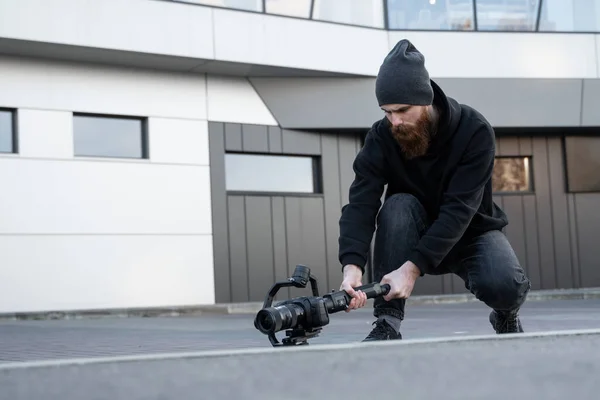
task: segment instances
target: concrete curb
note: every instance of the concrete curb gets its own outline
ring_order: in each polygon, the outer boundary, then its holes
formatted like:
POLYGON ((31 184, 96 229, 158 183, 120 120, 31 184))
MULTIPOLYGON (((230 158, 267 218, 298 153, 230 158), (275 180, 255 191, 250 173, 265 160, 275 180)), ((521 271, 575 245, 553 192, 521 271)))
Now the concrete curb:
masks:
MULTIPOLYGON (((162 317, 178 317, 208 315, 235 315, 256 314, 262 307, 262 302, 248 302, 244 303, 223 303, 211 305, 204 305, 172 307, 114 309, 86 310, 70 310, 15 313, 0 313, 0 320, 47 320, 97 318, 162 317)), ((531 291, 528 296, 528 301, 569 300, 600 299, 600 288, 588 288, 584 289, 544 290, 531 291)), ((475 302, 479 301, 471 294, 455 294, 451 295, 431 295, 413 296, 407 300, 407 304, 412 305, 453 304, 475 302)), ((368 303, 367 308, 372 304, 368 303)))

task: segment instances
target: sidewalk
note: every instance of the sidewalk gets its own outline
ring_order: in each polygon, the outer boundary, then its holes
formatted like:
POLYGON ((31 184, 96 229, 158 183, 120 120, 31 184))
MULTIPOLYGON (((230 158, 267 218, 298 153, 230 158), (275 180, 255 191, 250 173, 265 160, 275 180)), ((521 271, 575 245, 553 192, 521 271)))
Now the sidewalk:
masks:
MULTIPOLYGON (((83 310, 70 311, 66 310, 56 311, 24 313, 0 313, 0 320, 41 320, 93 318, 109 317, 114 318, 140 317, 193 316, 209 314, 227 314, 231 315, 242 314, 256 314, 262 307, 263 302, 247 302, 243 303, 225 303, 210 305, 203 305, 179 307, 166 307, 144 308, 117 309, 83 310)), ((584 289, 545 290, 531 291, 528 297, 528 301, 571 300, 592 299, 600 299, 600 288, 586 288, 584 289)), ((446 304, 455 304, 479 302, 472 294, 456 294, 450 295, 415 296, 407 299, 407 305, 446 304)), ((369 300, 366 308, 370 307, 372 300, 369 300)))

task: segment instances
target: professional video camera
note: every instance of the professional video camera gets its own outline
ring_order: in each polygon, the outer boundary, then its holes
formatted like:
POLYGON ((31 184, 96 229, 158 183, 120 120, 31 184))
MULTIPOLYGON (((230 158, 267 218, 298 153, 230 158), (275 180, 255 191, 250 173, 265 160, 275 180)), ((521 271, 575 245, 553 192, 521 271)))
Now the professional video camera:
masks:
MULTIPOLYGON (((310 272, 310 268, 303 265, 297 265, 293 274, 288 280, 275 283, 269 291, 265 299, 262 309, 258 312, 254 321, 254 327, 267 336, 273 346, 308 345, 308 339, 318 336, 323 326, 329 324, 329 315, 347 309, 352 297, 342 290, 329 293, 319 298, 317 280, 310 272), (274 298, 279 289, 292 286, 298 288, 304 288, 310 280, 312 296, 298 297, 280 302, 272 307, 272 303, 274 298), (274 333, 285 330, 287 337, 279 343, 274 333)), ((363 291, 369 299, 387 294, 391 288, 388 284, 371 283, 353 289, 363 291)))

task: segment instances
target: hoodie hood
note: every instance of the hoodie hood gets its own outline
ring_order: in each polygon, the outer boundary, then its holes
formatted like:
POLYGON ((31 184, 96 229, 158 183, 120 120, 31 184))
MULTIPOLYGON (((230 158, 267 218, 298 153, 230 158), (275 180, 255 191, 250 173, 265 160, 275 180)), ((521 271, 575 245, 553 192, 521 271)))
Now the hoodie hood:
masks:
POLYGON ((429 152, 436 152, 443 148, 444 144, 453 138, 457 130, 461 117, 461 105, 454 99, 447 96, 441 88, 435 81, 431 80, 431 83, 434 93, 433 105, 435 106, 439 113, 438 129, 431 143, 429 152))

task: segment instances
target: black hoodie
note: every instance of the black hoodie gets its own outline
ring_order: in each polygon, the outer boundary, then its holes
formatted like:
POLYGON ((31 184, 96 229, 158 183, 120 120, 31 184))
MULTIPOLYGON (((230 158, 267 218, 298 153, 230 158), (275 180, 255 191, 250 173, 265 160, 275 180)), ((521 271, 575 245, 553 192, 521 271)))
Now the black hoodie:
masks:
MULTIPOLYGON (((493 201, 491 179, 495 155, 495 134, 488 121, 477 111, 446 96, 437 84, 431 80, 434 91, 434 104, 439 112, 439 126, 426 154, 408 161, 403 157, 399 145, 392 136, 385 117, 374 123, 367 134, 364 145, 355 158, 353 165, 355 178, 349 189, 349 203, 343 207, 340 220, 339 259, 342 265, 355 264, 364 270, 384 187, 388 184, 385 199, 396 193, 408 193, 414 195, 425 208, 432 223, 421 239, 409 258, 423 273, 433 271, 464 234, 472 235, 491 230, 502 229, 508 222, 506 215, 493 201)), ((404 260, 399 260, 399 268, 404 260)))

